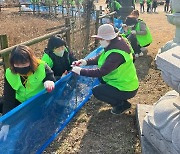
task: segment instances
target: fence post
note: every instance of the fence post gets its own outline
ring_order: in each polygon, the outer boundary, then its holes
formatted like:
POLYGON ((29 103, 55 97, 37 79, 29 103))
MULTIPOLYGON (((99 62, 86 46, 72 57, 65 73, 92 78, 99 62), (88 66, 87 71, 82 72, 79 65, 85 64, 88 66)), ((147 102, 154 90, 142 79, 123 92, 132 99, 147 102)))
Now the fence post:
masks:
MULTIPOLYGON (((66 42, 69 48, 70 49, 71 49, 70 40, 70 30, 66 32, 65 36, 66 38, 66 42)), ((69 17, 65 17, 65 23, 66 27, 65 25, 66 29, 68 27, 70 27, 70 18, 69 17)))
MULTIPOLYGON (((100 12, 101 16, 103 11, 102 10, 102 6, 100 6, 100 12)), ((102 17, 100 20, 100 25, 102 25, 102 17)))
POLYGON ((57 8, 58 4, 56 2, 54 7, 55 19, 57 16, 57 8))
MULTIPOLYGON (((95 30, 95 34, 97 34, 98 33, 99 21, 100 10, 97 10, 96 13, 96 17, 95 30)), ((96 39, 95 39, 95 46, 96 48, 98 44, 98 40, 96 39)))
POLYGON ((33 3, 33 15, 35 15, 35 10, 36 12, 35 7, 35 2, 33 1, 32 5, 33 3))
MULTIPOLYGON (((115 2, 111 3, 110 12, 114 12, 114 9, 115 5, 114 7, 115 3, 113 3, 115 2)), ((114 16, 113 14, 110 18, 112 23, 113 23, 114 17, 114 16)))
POLYGON ((49 17, 51 14, 51 3, 52 2, 48 1, 49 3, 48 2, 49 13, 49 17))
MULTIPOLYGON (((0 43, 1 49, 4 49, 8 47, 8 42, 7 35, 0 35, 0 43)), ((5 53, 7 54, 2 54, 3 61, 4 65, 2 66, 4 66, 4 70, 9 67, 9 54, 5 53)))
POLYGON ((21 3, 19 1, 19 12, 21 16, 22 11, 21 7, 21 3))
POLYGON ((38 16, 40 13, 40 2, 38 0, 37 4, 38 12, 38 16))

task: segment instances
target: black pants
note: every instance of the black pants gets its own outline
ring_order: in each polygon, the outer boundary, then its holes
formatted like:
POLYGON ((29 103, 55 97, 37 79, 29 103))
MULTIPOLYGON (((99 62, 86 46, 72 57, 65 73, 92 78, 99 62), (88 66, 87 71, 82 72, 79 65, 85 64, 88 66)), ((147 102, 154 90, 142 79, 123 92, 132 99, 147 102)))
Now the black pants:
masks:
POLYGON ((130 42, 135 54, 139 54, 141 52, 141 48, 144 47, 146 47, 150 45, 150 43, 146 45, 141 47, 138 43, 137 39, 135 35, 130 34, 127 38, 128 38, 129 42, 130 42))
POLYGON ((169 3, 166 3, 164 7, 164 12, 168 12, 169 10, 169 3))
POLYGON ((145 12, 144 5, 142 2, 140 5, 140 10, 141 12, 145 12))
POLYGON ((147 4, 147 12, 151 12, 151 4, 147 4))
POLYGON ((109 104, 113 107, 116 106, 123 105, 124 101, 126 101, 131 98, 135 96, 137 92, 137 90, 133 91, 121 91, 114 87, 107 84, 101 84, 93 88, 92 93, 93 91, 93 94, 96 98, 109 104))
POLYGON ((0 98, 0 113, 4 112, 3 111, 3 100, 1 96, 0 98))
POLYGON ((135 54, 139 54, 141 51, 141 49, 140 51, 141 47, 138 43, 136 36, 132 34, 131 34, 127 37, 129 41, 130 42, 135 54))
POLYGON ((14 108, 21 104, 18 100, 15 99, 15 100, 11 102, 7 101, 5 101, 3 97, 0 97, 0 113, 4 114, 8 112, 14 108))

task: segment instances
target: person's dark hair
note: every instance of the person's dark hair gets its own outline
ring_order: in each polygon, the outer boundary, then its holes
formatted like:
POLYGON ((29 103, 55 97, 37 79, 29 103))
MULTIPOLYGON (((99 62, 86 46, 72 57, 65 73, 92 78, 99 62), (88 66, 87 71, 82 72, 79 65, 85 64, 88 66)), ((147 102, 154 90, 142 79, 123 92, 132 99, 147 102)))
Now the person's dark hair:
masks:
POLYGON ((133 10, 130 15, 135 17, 138 16, 139 16, 139 11, 137 10, 133 10))
POLYGON ((50 38, 47 45, 47 49, 52 50, 59 47, 64 46, 66 46, 66 42, 62 40, 59 36, 54 36, 50 37, 50 38))
POLYGON ((138 22, 138 20, 134 17, 128 16, 125 20, 125 24, 128 26, 133 26, 137 24, 138 22))
POLYGON ((36 57, 31 48, 27 46, 23 45, 18 45, 20 46, 15 47, 12 51, 10 55, 9 61, 10 65, 10 68, 13 73, 17 73, 14 68, 14 64, 23 64, 29 62, 30 62, 31 71, 34 72, 37 68, 39 64, 39 59, 37 58, 36 57))

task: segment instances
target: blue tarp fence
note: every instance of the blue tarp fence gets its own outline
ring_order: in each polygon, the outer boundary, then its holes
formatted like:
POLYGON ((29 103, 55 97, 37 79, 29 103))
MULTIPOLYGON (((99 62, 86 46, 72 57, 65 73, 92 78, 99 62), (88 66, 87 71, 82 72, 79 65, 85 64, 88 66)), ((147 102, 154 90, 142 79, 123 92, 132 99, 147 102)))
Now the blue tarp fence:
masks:
MULTIPOLYGON (((33 12, 33 8, 36 11, 45 12, 49 12, 49 6, 47 6, 39 5, 41 6, 30 4, 28 6, 29 10, 30 8, 33 12)), ((84 12, 83 8, 82 8, 78 10, 78 8, 74 7, 70 9, 70 14, 74 13, 73 14, 73 16, 80 17, 83 13, 84 12)), ((115 27, 118 27, 116 28, 120 29, 120 33, 121 31, 121 27, 122 23, 123 23, 121 19, 117 18, 114 18, 113 22, 115 27)), ((62 9, 65 15, 67 13, 67 9, 65 7, 61 6, 57 6, 56 8, 56 12, 58 13, 62 13, 62 9)), ((109 17, 104 17, 106 18, 102 18, 102 22, 103 24, 108 23, 109 23, 110 20, 109 17)), ((96 20, 96 13, 95 11, 91 13, 91 18, 94 20, 96 20)), ((55 8, 53 7, 52 6, 51 11, 55 12, 55 8)))
MULTIPOLYGON (((82 107, 88 100, 92 94, 92 88, 98 84, 98 79, 94 78, 79 76, 71 72, 67 75, 56 82, 56 86, 52 93, 48 93, 44 90, 42 91, 32 98, 26 101, 9 112, 0 118, 1 126, 6 125, 10 126, 6 141, 0 140, 0 153, 9 154, 17 154, 38 153, 42 153, 44 150, 66 126, 75 115, 82 107)), ((101 46, 88 55, 85 59, 92 57, 98 54, 102 51, 101 46)), ((91 66, 92 68, 97 66, 91 66)))

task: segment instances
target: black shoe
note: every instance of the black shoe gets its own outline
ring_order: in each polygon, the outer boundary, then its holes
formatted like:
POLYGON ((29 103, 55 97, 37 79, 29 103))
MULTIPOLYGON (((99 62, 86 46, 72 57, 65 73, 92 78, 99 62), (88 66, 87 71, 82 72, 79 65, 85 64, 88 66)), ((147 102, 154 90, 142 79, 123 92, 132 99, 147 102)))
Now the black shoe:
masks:
POLYGON ((112 108, 111 113, 114 114, 119 115, 124 113, 131 108, 131 104, 127 101, 125 101, 123 105, 119 106, 116 106, 112 108))

